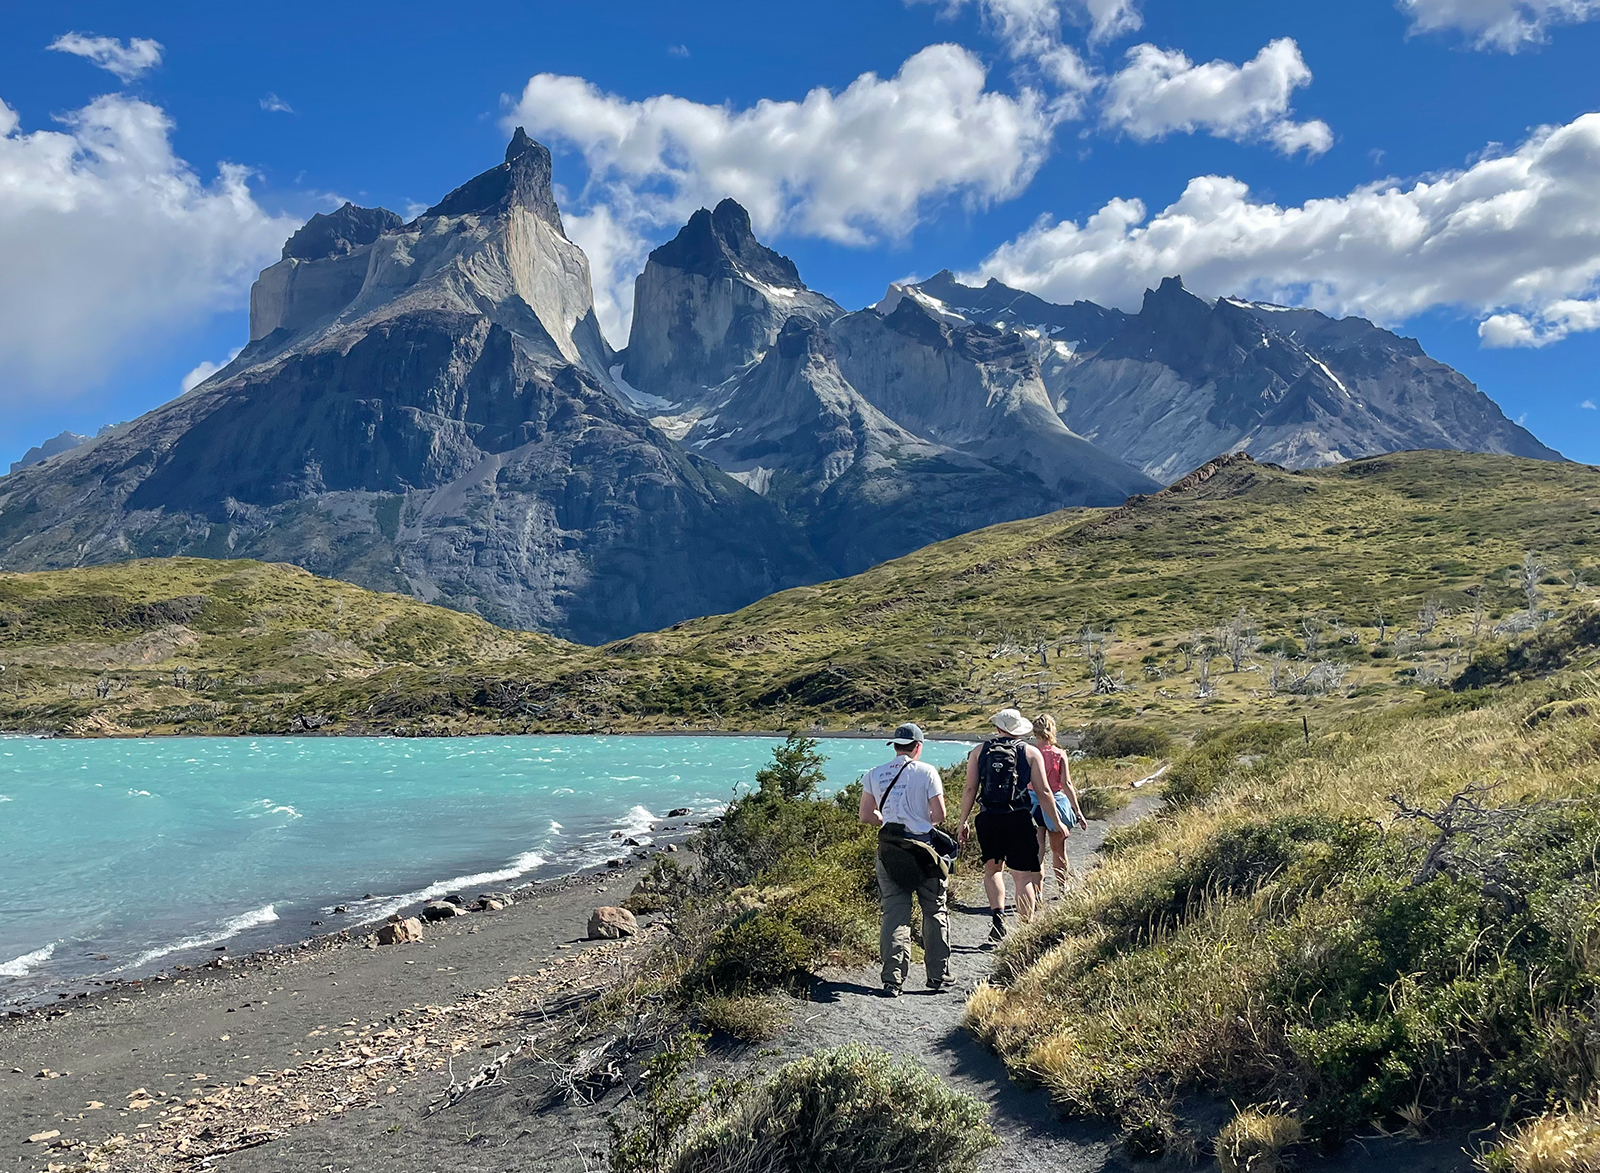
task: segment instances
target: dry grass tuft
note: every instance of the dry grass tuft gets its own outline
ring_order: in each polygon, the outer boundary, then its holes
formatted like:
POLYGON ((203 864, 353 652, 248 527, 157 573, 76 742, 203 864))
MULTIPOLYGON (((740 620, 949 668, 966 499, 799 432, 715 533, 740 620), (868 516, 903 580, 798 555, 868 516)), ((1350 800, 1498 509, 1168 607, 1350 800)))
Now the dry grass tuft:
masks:
POLYGON ((1298 1119, 1282 1112, 1253 1107, 1242 1110, 1221 1131, 1216 1139, 1215 1146, 1218 1163, 1223 1173, 1277 1173, 1286 1168, 1282 1155, 1284 1149, 1299 1142, 1303 1136, 1303 1129, 1298 1119))
POLYGON ((1482 1163, 1494 1173, 1600 1173, 1600 1100, 1593 1098, 1577 1106, 1549 1112, 1524 1124, 1508 1140, 1482 1163))
POLYGON ((746 1042, 766 1041, 776 1037, 789 1024, 790 1014, 785 1005, 775 997, 759 996, 732 996, 712 995, 699 1000, 694 1007, 701 1026, 746 1042))

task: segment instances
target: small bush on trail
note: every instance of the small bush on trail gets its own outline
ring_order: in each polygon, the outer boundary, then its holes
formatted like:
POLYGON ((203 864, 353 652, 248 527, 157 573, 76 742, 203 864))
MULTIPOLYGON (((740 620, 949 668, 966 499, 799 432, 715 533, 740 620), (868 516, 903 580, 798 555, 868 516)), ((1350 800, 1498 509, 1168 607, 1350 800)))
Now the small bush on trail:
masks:
POLYGON ((784 1003, 774 998, 758 996, 731 996, 715 995, 700 1000, 695 1007, 700 1025, 710 1031, 719 1032, 744 1042, 766 1041, 779 1035, 790 1019, 784 1003))
POLYGON ((689 1138, 669 1167, 671 1173, 740 1173, 747 1170, 795 1173, 965 1173, 976 1169, 979 1156, 996 1143, 984 1106, 969 1096, 954 1092, 916 1063, 855 1044, 788 1063, 764 1082, 737 1096, 728 1110, 689 1138))

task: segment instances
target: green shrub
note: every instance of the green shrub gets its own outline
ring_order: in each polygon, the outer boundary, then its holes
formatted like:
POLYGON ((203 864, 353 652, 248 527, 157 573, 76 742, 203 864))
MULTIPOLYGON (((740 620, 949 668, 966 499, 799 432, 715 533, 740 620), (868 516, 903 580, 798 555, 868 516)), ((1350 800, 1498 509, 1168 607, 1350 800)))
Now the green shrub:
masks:
POLYGON ((1087 787, 1079 790, 1079 804, 1086 819, 1103 820, 1128 806, 1133 800, 1133 790, 1128 785, 1119 786, 1099 786, 1087 787))
MULTIPOLYGON (((701 1112, 711 1096, 701 1091, 692 1073, 704 1050, 705 1036, 684 1031, 661 1048, 644 1066, 641 1092, 630 1128, 611 1116, 607 1120, 611 1141, 608 1166, 612 1173, 658 1173, 665 1168, 685 1131, 701 1112)), ((724 1090, 715 1086, 712 1095, 724 1090)))
POLYGON ((670 1166, 671 1173, 740 1173, 749 1169, 777 1173, 969 1173, 996 1139, 987 1122, 987 1109, 972 1097, 952 1091, 918 1064, 854 1044, 789 1063, 764 1082, 738 1096, 727 1112, 692 1136, 670 1166))
POLYGON ((1475 652, 1466 668, 1452 685, 1458 691, 1510 684, 1548 674, 1571 662, 1584 652, 1593 652, 1600 643, 1600 607, 1590 606, 1556 622, 1547 625, 1518 640, 1491 643, 1475 652))
POLYGON ((818 741, 791 732, 783 745, 775 748, 772 763, 757 772, 755 778, 760 792, 792 800, 812 797, 826 780, 823 767, 827 759, 817 752, 818 741))
POLYGON ((1233 776, 1255 770, 1268 755, 1301 734, 1300 727, 1291 724, 1267 722, 1250 722, 1205 731, 1197 739, 1193 748, 1176 762, 1167 776, 1163 791, 1164 801, 1176 806, 1202 802, 1214 795, 1233 776))
POLYGON ((1171 738, 1165 731, 1153 726, 1130 723, 1106 724, 1097 722, 1090 725, 1085 731, 1079 749, 1089 757, 1112 759, 1131 757, 1162 758, 1171 751, 1171 738))
POLYGON ((749 913, 714 934, 704 955, 690 979, 691 986, 715 992, 741 992, 777 987, 810 968, 816 955, 813 945, 796 927, 781 915, 767 909, 749 913))

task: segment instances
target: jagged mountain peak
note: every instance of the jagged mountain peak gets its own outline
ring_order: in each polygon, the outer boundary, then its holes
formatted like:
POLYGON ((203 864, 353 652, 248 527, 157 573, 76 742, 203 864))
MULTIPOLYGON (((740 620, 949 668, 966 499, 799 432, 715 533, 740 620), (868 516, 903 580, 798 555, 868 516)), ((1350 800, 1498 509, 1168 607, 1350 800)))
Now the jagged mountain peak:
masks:
POLYGON ((332 213, 317 213, 288 239, 282 250, 282 259, 314 260, 347 255, 359 247, 370 244, 386 231, 402 227, 403 221, 399 215, 382 207, 364 208, 347 201, 332 213))
POLYGON ((725 198, 712 209, 698 209, 674 238, 651 253, 650 260, 660 265, 711 278, 742 277, 785 289, 806 289, 797 268, 790 259, 760 243, 755 237, 748 211, 733 198, 725 198))
POLYGON ((726 397, 732 379, 759 362, 792 316, 828 323, 844 312, 830 299, 806 288, 793 262, 755 239, 748 212, 732 198, 695 212, 673 239, 653 251, 635 285, 634 312, 622 375, 629 385, 677 406, 680 411, 697 410, 726 397))
POLYGON ((454 190, 425 212, 425 216, 497 216, 517 206, 528 208, 565 235, 560 213, 554 198, 552 183, 552 157, 547 147, 528 136, 522 126, 517 128, 508 146, 503 164, 480 174, 454 190))

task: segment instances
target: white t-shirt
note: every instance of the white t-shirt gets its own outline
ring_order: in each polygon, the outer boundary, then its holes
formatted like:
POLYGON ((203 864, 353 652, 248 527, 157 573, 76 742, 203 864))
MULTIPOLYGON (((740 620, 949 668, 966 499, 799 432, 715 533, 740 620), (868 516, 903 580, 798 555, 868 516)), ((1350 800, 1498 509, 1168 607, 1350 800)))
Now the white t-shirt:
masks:
POLYGON ((929 806, 931 798, 943 795, 942 780, 938 770, 928 763, 916 761, 897 755, 894 760, 874 768, 863 777, 863 789, 874 797, 886 822, 897 822, 904 825, 909 834, 926 835, 934 825, 929 818, 929 806), (883 804, 883 795, 898 774, 899 778, 889 796, 887 806, 883 804))

